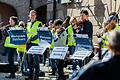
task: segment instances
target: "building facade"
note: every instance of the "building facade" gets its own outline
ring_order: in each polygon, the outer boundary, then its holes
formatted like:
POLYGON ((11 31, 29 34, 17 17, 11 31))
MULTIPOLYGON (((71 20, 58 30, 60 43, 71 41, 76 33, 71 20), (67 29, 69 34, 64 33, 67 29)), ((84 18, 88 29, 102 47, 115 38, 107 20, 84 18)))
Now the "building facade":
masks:
MULTIPOLYGON (((99 26, 102 26, 104 21, 106 20, 109 13, 113 11, 117 11, 120 4, 120 0, 56 0, 56 8, 55 12, 56 14, 56 18, 60 18, 64 20, 65 17, 68 16, 72 16, 77 17, 78 21, 79 20, 80 12, 81 10, 86 9, 89 11, 90 19, 94 26, 94 32, 93 36, 96 32, 98 32, 102 29, 99 29, 99 26)), ((49 20, 53 19, 53 1, 55 0, 0 0, 0 27, 1 27, 8 24, 9 17, 13 15, 18 16, 19 20, 23 20, 26 24, 28 19, 28 14, 31 9, 35 9, 37 11, 38 15, 37 19, 41 21, 45 24, 46 22, 47 24, 49 20)), ((92 41, 96 42, 97 41, 96 38, 92 38, 95 39, 92 41)))

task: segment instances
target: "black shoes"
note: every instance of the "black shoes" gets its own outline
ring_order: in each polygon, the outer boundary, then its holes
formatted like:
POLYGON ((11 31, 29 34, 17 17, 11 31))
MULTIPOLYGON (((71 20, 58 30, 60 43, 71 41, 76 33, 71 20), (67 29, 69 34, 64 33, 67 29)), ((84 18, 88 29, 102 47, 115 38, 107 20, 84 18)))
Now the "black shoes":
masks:
POLYGON ((51 76, 55 76, 55 73, 50 73, 52 74, 48 74, 51 76))
POLYGON ((44 72, 40 72, 39 75, 40 77, 44 77, 45 75, 45 73, 44 72))
POLYGON ((15 75, 8 75, 10 76, 5 76, 5 78, 16 78, 15 75))

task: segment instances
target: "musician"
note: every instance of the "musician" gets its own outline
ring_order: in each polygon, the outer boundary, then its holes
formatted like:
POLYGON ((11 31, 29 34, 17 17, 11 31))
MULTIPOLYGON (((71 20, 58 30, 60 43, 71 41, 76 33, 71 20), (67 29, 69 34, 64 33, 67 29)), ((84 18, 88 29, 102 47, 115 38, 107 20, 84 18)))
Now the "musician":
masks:
MULTIPOLYGON (((89 14, 87 10, 82 10, 80 13, 80 20, 77 24, 77 27, 74 28, 74 34, 87 34, 89 39, 90 37, 92 39, 93 30, 93 26, 89 19, 89 14)), ((78 63, 80 67, 84 66, 82 65, 82 61, 79 61, 73 60, 73 71, 76 71, 77 70, 76 66, 77 66, 78 63)))
POLYGON ((48 28, 51 32, 53 25, 53 20, 50 20, 48 24, 48 28))
MULTIPOLYGON (((35 10, 31 10, 29 13, 29 18, 30 20, 27 24, 27 35, 28 39, 27 44, 27 50, 28 50, 33 46, 38 46, 39 42, 38 35, 37 37, 38 33, 39 32, 37 32, 40 26, 41 27, 42 26, 42 22, 41 22, 37 20, 36 21, 37 13, 35 10)), ((32 54, 28 54, 28 62, 29 74, 28 78, 31 80, 33 80, 34 77, 34 80, 39 80, 40 71, 39 60, 39 55, 35 54, 34 55, 32 54), (33 75, 34 73, 34 68, 35 70, 35 75, 33 75)))
POLYGON ((90 20, 89 19, 89 14, 87 10, 82 10, 80 13, 80 21, 78 23, 78 29, 76 29, 76 33, 81 34, 87 34, 89 38, 93 39, 92 38, 93 32, 93 26, 90 20))
POLYGON ((120 26, 118 25, 117 24, 118 18, 119 18, 117 13, 115 12, 111 12, 107 20, 104 24, 104 28, 102 32, 100 33, 102 34, 97 34, 98 38, 103 39, 101 41, 102 43, 101 47, 104 48, 108 48, 108 41, 111 35, 110 33, 115 30, 120 30, 120 26))
MULTIPOLYGON (((19 71, 22 72, 22 75, 27 75, 27 67, 26 54, 26 44, 22 45, 18 45, 17 52, 18 56, 18 60, 19 66, 20 67, 19 71)), ((18 26, 20 30, 25 30, 26 27, 24 22, 23 21, 19 21, 19 22, 18 26)))
POLYGON ((66 30, 68 35, 67 38, 67 42, 69 49, 69 54, 72 55, 73 55, 75 49, 76 43, 74 38, 75 30, 77 27, 77 19, 75 17, 71 17, 70 21, 70 25, 68 26, 67 30, 66 30))
POLYGON ((11 16, 9 20, 9 25, 5 26, 2 30, 3 30, 3 35, 4 35, 6 39, 4 44, 5 50, 5 54, 8 54, 8 58, 10 73, 11 74, 5 77, 6 78, 15 78, 15 72, 14 59, 14 55, 16 52, 17 45, 11 44, 10 41, 10 37, 7 31, 11 29, 12 27, 17 28, 18 27, 17 22, 18 20, 16 16, 11 16))
MULTIPOLYGON (((66 39, 67 39, 67 34, 65 30, 64 27, 62 27, 63 21, 61 19, 57 19, 54 21, 54 27, 57 33, 57 36, 56 35, 57 39, 56 39, 55 43, 54 43, 55 47, 66 47, 66 39), (58 36, 58 37, 57 36, 58 36)), ((64 67, 64 60, 56 60, 56 61, 54 60, 52 61, 53 64, 53 61, 56 63, 56 68, 58 69, 57 71, 58 71, 58 78, 59 80, 65 80, 66 79, 66 76, 64 75, 64 70, 63 70, 63 67, 64 67)), ((55 70, 55 67, 53 68, 55 70)), ((67 76, 68 76, 68 75, 67 76)))

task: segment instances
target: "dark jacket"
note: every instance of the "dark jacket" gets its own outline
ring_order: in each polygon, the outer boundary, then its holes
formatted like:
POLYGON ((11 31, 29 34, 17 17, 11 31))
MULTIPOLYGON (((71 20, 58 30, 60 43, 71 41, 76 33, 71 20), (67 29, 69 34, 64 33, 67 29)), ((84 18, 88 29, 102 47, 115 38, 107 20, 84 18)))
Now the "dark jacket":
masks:
POLYGON ((3 35, 4 37, 5 35, 5 38, 9 36, 8 31, 11 26, 9 25, 6 26, 8 27, 4 27, 6 28, 2 31, 3 35))
POLYGON ((80 34, 88 34, 88 37, 91 38, 92 38, 93 32, 93 27, 92 23, 88 20, 89 21, 84 21, 83 25, 82 26, 84 27, 81 27, 79 32, 77 33, 80 34))
POLYGON ((109 61, 96 64, 92 66, 85 71, 81 74, 77 77, 79 77, 78 80, 120 80, 120 56, 116 56, 112 57, 109 61))

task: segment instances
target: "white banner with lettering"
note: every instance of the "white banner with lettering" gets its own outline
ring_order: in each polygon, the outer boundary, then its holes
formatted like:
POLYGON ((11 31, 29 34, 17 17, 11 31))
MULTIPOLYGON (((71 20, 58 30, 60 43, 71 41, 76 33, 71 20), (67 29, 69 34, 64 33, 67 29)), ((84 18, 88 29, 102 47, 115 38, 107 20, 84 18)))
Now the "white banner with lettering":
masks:
POLYGON ((32 46, 27 52, 27 54, 39 54, 43 55, 43 54, 45 51, 47 47, 43 46, 32 46))
POLYGON ((52 52, 50 56, 51 59, 60 59, 64 60, 65 57, 68 50, 68 47, 54 47, 52 52))

